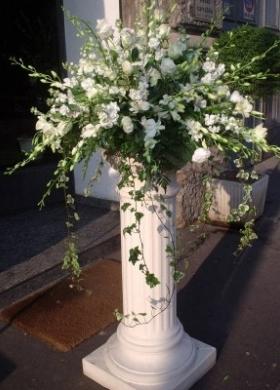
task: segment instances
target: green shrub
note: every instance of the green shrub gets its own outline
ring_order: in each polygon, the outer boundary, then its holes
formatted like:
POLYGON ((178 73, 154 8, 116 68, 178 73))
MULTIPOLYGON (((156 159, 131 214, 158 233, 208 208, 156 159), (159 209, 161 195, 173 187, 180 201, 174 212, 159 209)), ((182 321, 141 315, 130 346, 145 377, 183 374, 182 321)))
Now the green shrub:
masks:
MULTIPOLYGON (((238 63, 242 67, 251 60, 256 57, 261 56, 258 60, 252 62, 250 67, 244 67, 243 74, 244 75, 256 74, 260 72, 267 72, 267 79, 262 81, 242 87, 243 92, 255 95, 264 95, 272 92, 279 88, 280 85, 276 75, 280 73, 280 50, 279 45, 275 46, 266 56, 262 56, 267 50, 279 41, 279 37, 268 29, 264 28, 253 27, 248 25, 245 25, 235 29, 221 34, 214 44, 215 48, 219 53, 220 61, 225 64, 228 69, 232 65, 236 66, 238 63)), ((236 86, 240 91, 240 84, 237 79, 236 86)))

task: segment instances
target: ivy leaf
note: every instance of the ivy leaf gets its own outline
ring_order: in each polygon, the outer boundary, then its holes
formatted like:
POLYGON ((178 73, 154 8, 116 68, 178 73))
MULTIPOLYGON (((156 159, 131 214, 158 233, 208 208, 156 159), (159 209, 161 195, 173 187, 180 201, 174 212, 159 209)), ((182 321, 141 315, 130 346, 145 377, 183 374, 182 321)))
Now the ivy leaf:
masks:
POLYGON ((147 272, 146 277, 146 281, 147 285, 151 288, 153 288, 159 284, 160 284, 160 281, 158 279, 153 273, 147 272))
POLYGON ((129 208, 131 204, 127 202, 125 203, 121 206, 121 208, 124 212, 125 211, 129 208))
POLYGON ((176 283, 179 283, 182 279, 184 277, 184 273, 180 271, 176 270, 173 273, 173 278, 176 283))
POLYGON ((129 262, 130 262, 134 265, 140 260, 139 257, 141 254, 141 250, 140 252, 138 245, 137 247, 131 248, 129 254, 129 262))
POLYGON ((138 223, 141 219, 142 217, 143 219, 144 214, 141 212, 135 212, 135 218, 138 223))
POLYGON ((136 224, 134 223, 130 225, 125 227, 123 230, 123 233, 124 235, 127 234, 131 235, 133 231, 136 227, 136 224))

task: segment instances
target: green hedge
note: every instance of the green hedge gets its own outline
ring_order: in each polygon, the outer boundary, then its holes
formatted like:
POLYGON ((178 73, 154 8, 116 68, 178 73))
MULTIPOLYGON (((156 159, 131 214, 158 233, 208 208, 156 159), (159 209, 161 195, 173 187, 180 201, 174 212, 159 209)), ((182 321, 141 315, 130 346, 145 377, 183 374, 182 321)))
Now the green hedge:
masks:
MULTIPOLYGON (((280 40, 278 36, 266 28, 261 28, 245 25, 222 34, 217 39, 214 46, 219 53, 220 62, 224 63, 228 69, 232 64, 235 65, 239 63, 241 66, 247 63, 253 58, 262 54, 277 41, 280 40)), ((270 51, 265 57, 260 59, 253 63, 250 69, 244 70, 244 74, 264 72, 268 72, 272 74, 280 74, 280 49, 278 45, 277 47, 270 51)), ((269 76, 266 80, 254 84, 249 87, 243 87, 243 92, 252 94, 253 95, 263 95, 279 89, 279 82, 273 76, 269 76)), ((236 86, 240 87, 238 81, 236 86)))

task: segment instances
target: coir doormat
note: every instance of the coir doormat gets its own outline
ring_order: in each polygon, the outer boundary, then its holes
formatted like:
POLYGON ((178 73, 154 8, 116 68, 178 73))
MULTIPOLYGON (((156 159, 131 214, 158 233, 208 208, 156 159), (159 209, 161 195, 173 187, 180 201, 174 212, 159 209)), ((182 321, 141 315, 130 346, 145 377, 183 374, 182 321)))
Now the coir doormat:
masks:
POLYGON ((69 287, 69 280, 65 279, 36 297, 30 297, 6 308, 0 312, 0 320, 14 324, 28 333, 46 342, 56 349, 62 351, 67 351, 74 347, 83 341, 96 334, 114 322, 113 312, 116 308, 121 309, 121 265, 118 261, 110 260, 99 260, 83 271, 81 285, 83 290, 79 291, 69 287))

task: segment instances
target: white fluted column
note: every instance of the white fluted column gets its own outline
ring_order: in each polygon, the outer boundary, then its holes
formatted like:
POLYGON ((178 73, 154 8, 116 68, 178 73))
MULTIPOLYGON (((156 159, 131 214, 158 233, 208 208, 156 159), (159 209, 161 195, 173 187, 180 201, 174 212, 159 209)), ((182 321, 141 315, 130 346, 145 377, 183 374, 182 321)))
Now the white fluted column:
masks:
MULTIPOLYGON (((184 330, 176 314, 176 290, 171 272, 170 259, 166 252, 166 247, 170 242, 170 231, 175 238, 175 211, 177 185, 174 179, 170 184, 164 197, 165 206, 172 212, 172 218, 165 217, 166 213, 160 212, 160 205, 155 194, 150 194, 141 205, 137 205, 137 211, 143 213, 140 226, 140 235, 136 233, 122 235, 122 267, 123 289, 123 313, 127 316, 119 326, 116 333, 102 347, 83 359, 83 369, 85 374, 105 387, 112 390, 145 389, 161 390, 188 389, 214 365, 216 357, 216 349, 191 338, 184 330), (149 272, 154 273, 161 283, 152 289, 146 284, 144 275, 139 270, 141 260, 134 265, 129 261, 130 248, 138 247, 143 250, 145 261, 149 272)), ((121 212, 121 229, 135 222, 135 216, 129 209, 121 212)), ((121 205, 127 203, 134 204, 129 194, 129 189, 122 189, 120 195, 121 205)))

